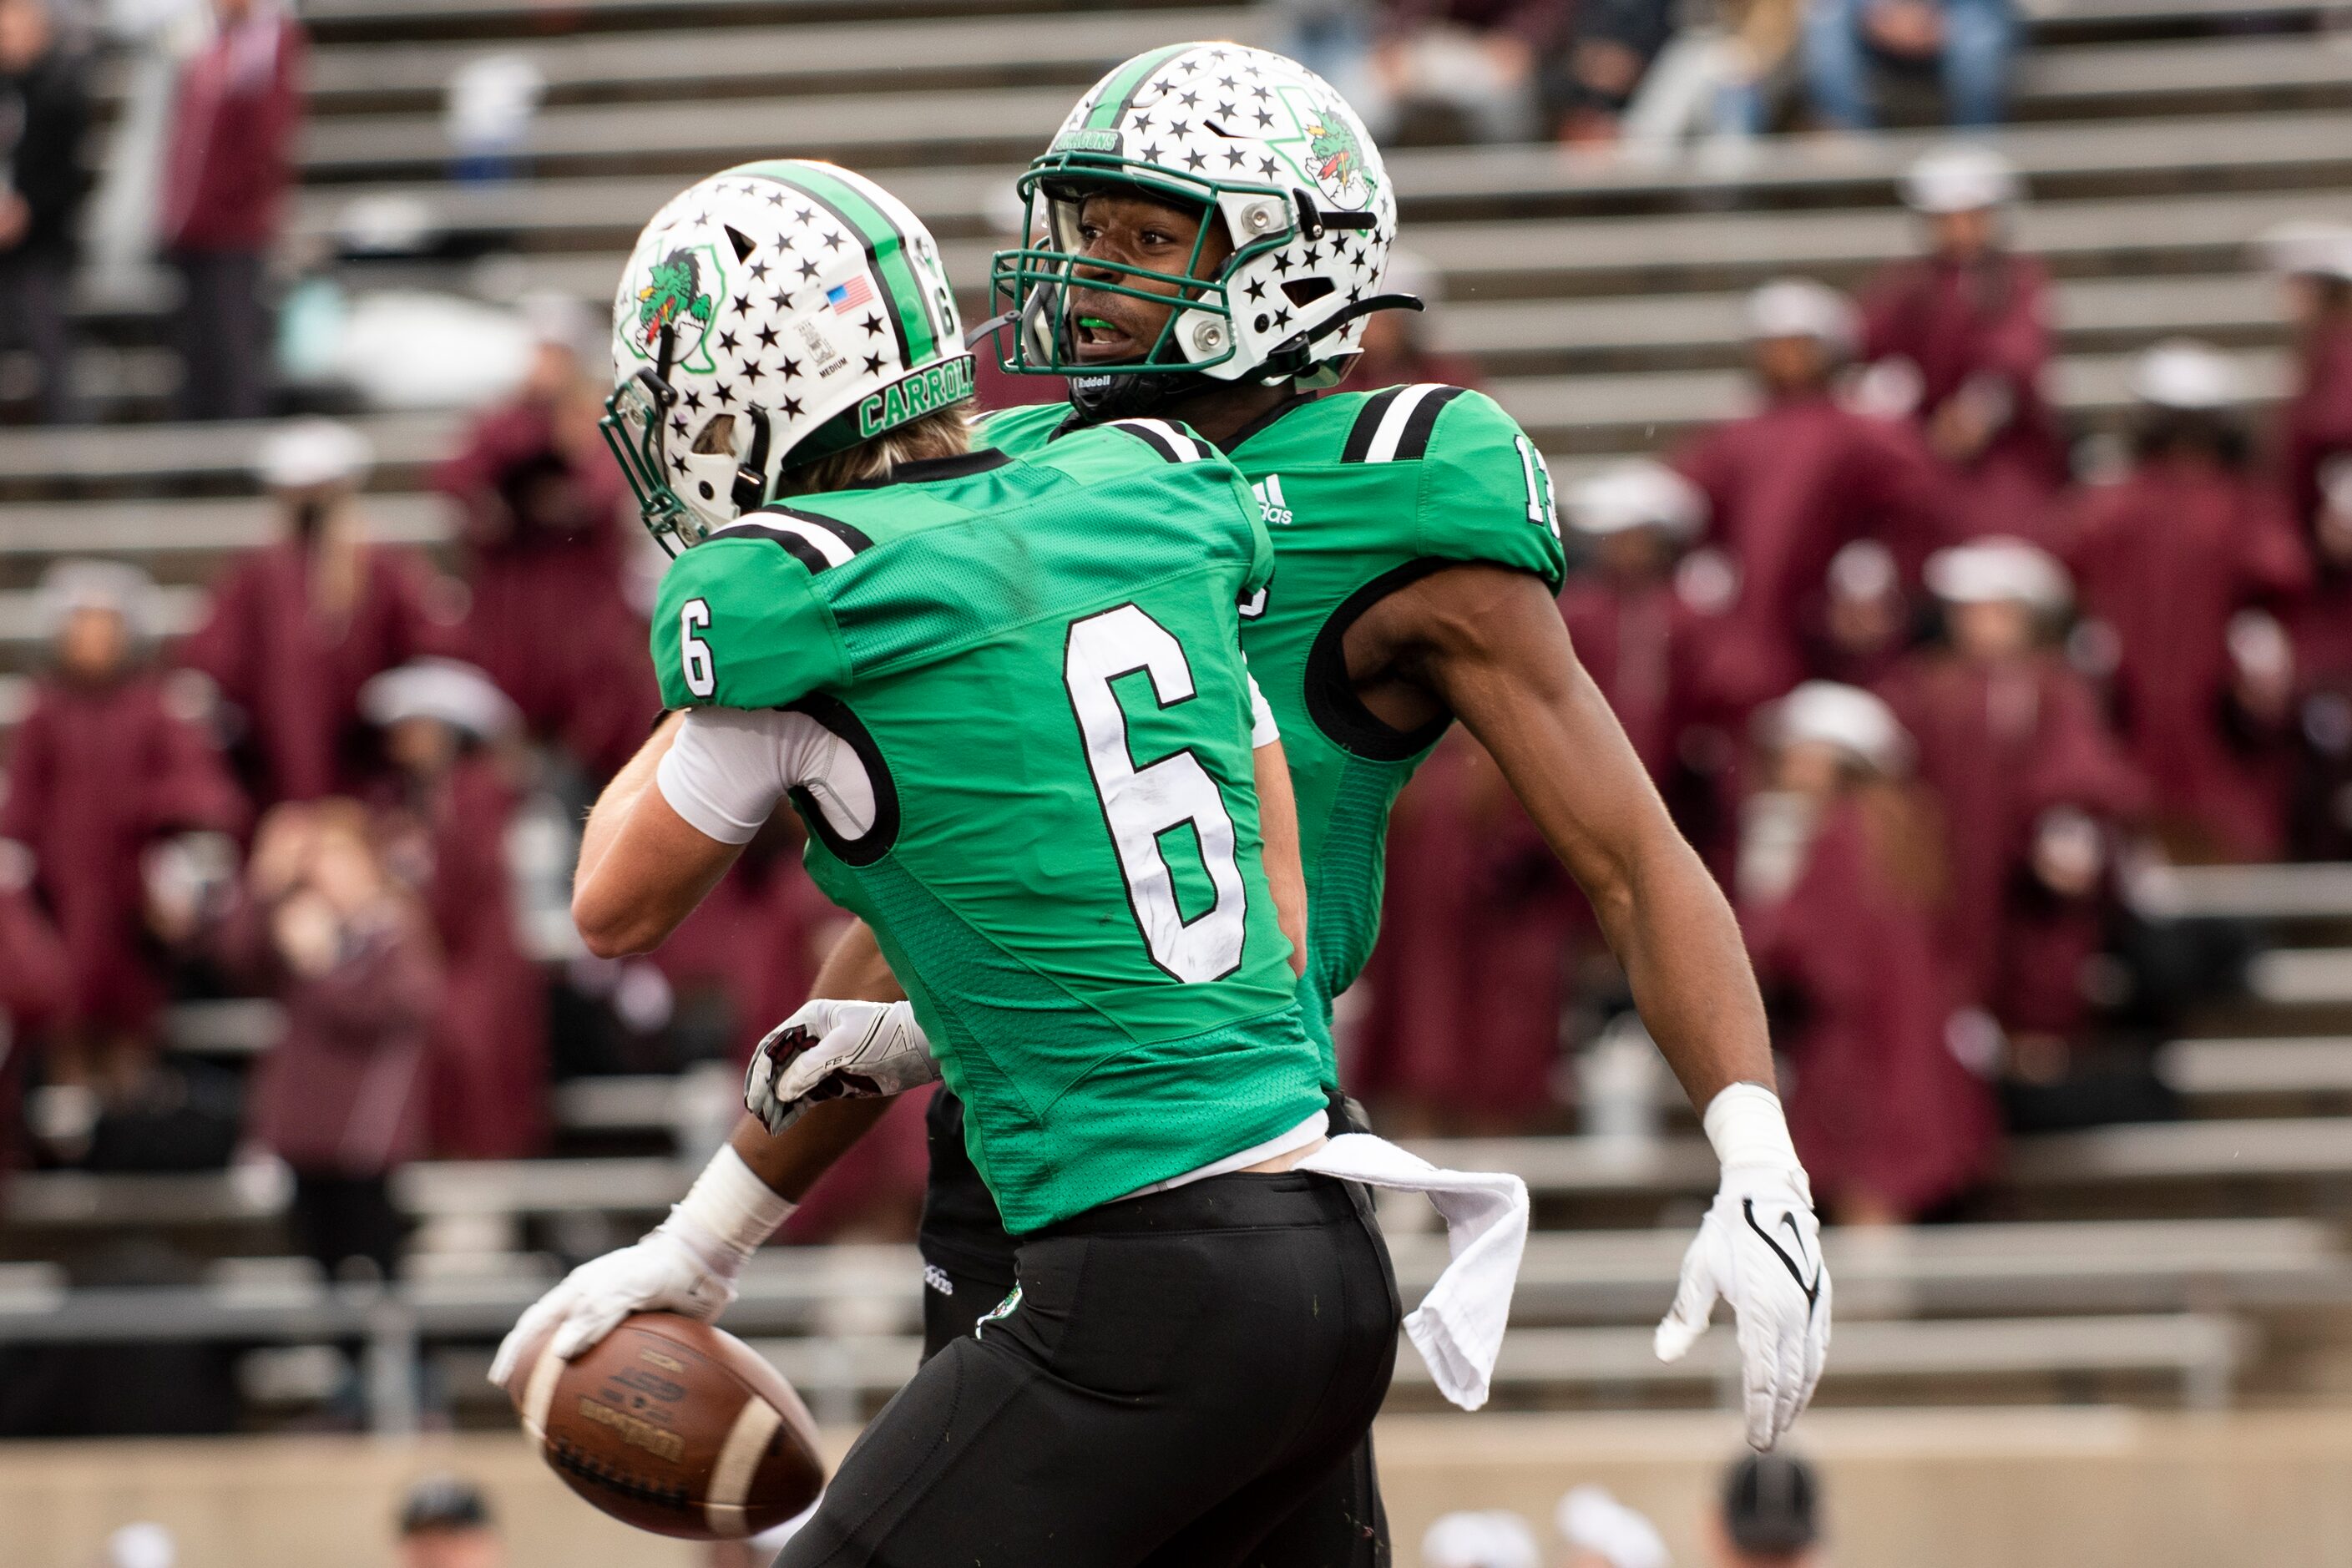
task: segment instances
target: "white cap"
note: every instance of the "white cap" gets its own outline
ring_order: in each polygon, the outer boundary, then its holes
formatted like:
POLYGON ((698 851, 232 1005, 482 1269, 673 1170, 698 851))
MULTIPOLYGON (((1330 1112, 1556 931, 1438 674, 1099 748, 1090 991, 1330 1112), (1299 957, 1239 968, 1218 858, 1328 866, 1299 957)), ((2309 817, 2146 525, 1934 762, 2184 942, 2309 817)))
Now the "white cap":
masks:
POLYGON ((1587 1484, 1572 1489, 1558 1503, 1555 1522, 1569 1545, 1597 1555, 1615 1568, 1670 1568, 1671 1556, 1656 1528, 1643 1515, 1617 1500, 1601 1486, 1587 1484))
POLYGON ((1852 353, 1859 338, 1854 310, 1843 294, 1812 279, 1790 278, 1773 280, 1755 289, 1748 298, 1745 313, 1748 337, 1753 340, 1786 337, 1812 337, 1841 353, 1852 353))
POLYGON ((1931 148, 1912 163, 1902 182, 1901 197, 1911 209, 1926 216, 1983 210, 2016 201, 2021 188, 2014 167, 2006 157, 1986 145, 1971 142, 1949 142, 1931 148))
POLYGON ((256 468, 264 484, 274 489, 300 489, 338 482, 359 483, 373 463, 373 448, 365 437, 347 425, 323 418, 304 418, 284 425, 264 441, 256 468))
POLYGON ((1848 601, 1873 602, 1895 594, 1900 588, 1900 571, 1891 549, 1875 539, 1856 539, 1841 547, 1832 558, 1825 574, 1832 595, 1848 601))
POLYGON ((2045 614, 2062 609, 2072 600, 2072 583, 2064 567, 2052 554, 2027 542, 2007 537, 1990 537, 1935 552, 1927 561, 1923 574, 1927 586, 1937 598, 1952 604, 2016 601, 2045 614))
POLYGON ((1541 1568, 1541 1552, 1534 1532, 1518 1515, 1508 1510, 1450 1512, 1434 1521, 1423 1539, 1422 1568, 1541 1568))
POLYGON ((2322 276, 2352 282, 2352 225, 2300 218, 2273 226, 2257 236, 2252 245, 2260 264, 2272 272, 2286 276, 2322 276))
POLYGON ((1586 535, 1603 536, 1640 527, 1654 527, 1681 541, 1695 537, 1704 529, 1710 510, 1705 493, 1676 471, 1654 460, 1638 458, 1614 464, 1575 485, 1565 500, 1566 519, 1572 529, 1586 535))
POLYGON ((2207 344, 2185 338, 2162 342, 2139 354, 2133 362, 2127 378, 2128 390, 2143 403, 2168 409, 2200 411, 2230 407, 2244 400, 2244 379, 2233 359, 2207 344))
POLYGON ((1912 743, 1890 708, 1877 697, 1859 688, 1815 679, 1802 683, 1765 711, 1766 732, 1771 744, 1780 748, 1809 742, 1832 745, 1881 773, 1898 773, 1907 769, 1912 743))
POLYGON ((43 576, 38 601, 44 630, 53 637, 75 612, 89 609, 108 610, 120 616, 132 638, 144 637, 152 631, 155 584, 144 571, 125 562, 77 558, 57 562, 43 576))
POLYGON ((557 346, 568 349, 585 362, 593 361, 605 351, 608 326, 603 311, 572 294, 552 290, 530 293, 519 301, 519 311, 534 344, 557 346))
POLYGON ((1444 277, 1426 258, 1415 252, 1401 248, 1392 248, 1388 255, 1380 291, 1410 294, 1432 305, 1441 302, 1444 292, 1444 277))
POLYGON ((360 712, 373 724, 385 727, 413 717, 433 718, 481 740, 494 740, 512 731, 520 715, 510 700, 476 666, 451 659, 426 657, 383 672, 367 681, 359 693, 360 712))
POLYGON ((107 1568, 174 1568, 178 1559, 175 1540, 163 1526, 152 1522, 133 1522, 113 1531, 107 1540, 103 1562, 107 1568))

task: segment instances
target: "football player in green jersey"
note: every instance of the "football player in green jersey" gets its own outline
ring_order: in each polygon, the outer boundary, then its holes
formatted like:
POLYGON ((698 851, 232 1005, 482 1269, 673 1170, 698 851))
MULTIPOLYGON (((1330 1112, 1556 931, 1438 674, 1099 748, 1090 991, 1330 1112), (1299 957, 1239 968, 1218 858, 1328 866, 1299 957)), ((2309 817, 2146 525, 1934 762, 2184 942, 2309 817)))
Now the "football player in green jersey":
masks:
MULTIPOLYGON (((652 527, 683 550, 662 581, 652 650, 671 718, 600 797, 584 834, 572 911, 592 952, 637 952, 666 938, 786 799, 809 827, 811 874, 864 923, 912 1001, 871 1010, 866 1038, 919 1040, 962 1102, 969 1154, 1019 1247, 1020 1290, 924 1370, 866 1431, 783 1563, 1230 1563, 1359 1445, 1386 1390, 1401 1318, 1384 1251, 1360 1191, 1318 1171, 1375 1140, 1328 1140, 1324 1075, 1296 994, 1304 930, 1286 769, 1243 664, 1237 604, 1265 586, 1273 556, 1255 498, 1219 454, 1167 421, 1113 421, 1031 458, 967 450, 970 366, 931 237, 878 185, 826 164, 776 160, 740 166, 693 186, 655 217, 630 260, 614 316, 618 386, 606 426, 652 527)), ((503 1383, 579 1352, 613 1324, 604 1309, 648 1277, 689 1281, 671 1308, 709 1316, 730 1296, 732 1270, 790 1206, 735 1153, 722 1151, 663 1226, 635 1246, 585 1264, 523 1317, 492 1368, 503 1383)))
MULTIPOLYGON (((1826 1352, 1831 1303, 1809 1189, 1776 1099, 1764 1013, 1730 909, 1667 815, 1604 700, 1578 663, 1553 599, 1564 568, 1549 475, 1533 442, 1484 394, 1435 384, 1334 392, 1369 310, 1416 304, 1379 291, 1398 218, 1385 166, 1351 110, 1318 79, 1285 58, 1230 44, 1192 44, 1147 51, 1111 71, 1079 104, 1021 181, 1032 244, 997 256, 993 276, 1013 339, 1007 368, 1068 377, 1070 405, 1011 409, 986 421, 981 440, 1002 450, 1037 452, 1108 418, 1166 416, 1223 449, 1259 492, 1278 563, 1269 592, 1244 607, 1244 647, 1284 735, 1297 795, 1310 919, 1303 994, 1330 1082, 1329 1001, 1359 974, 1376 936, 1386 812, 1403 783, 1456 717, 1488 751, 1593 906, 1648 1026, 1703 1117, 1723 1178, 1657 1340, 1662 1357, 1685 1353, 1720 1295, 1736 1308, 1750 1442, 1769 1448, 1810 1398, 1826 1352)), ((958 1294, 984 1299, 1005 1263, 952 1135, 953 1100, 933 1102, 933 1172, 922 1240, 927 1262, 958 1294)), ((752 1158, 764 1170, 804 1181, 795 1152, 822 1142, 816 1131, 752 1158)))
MULTIPOLYGON (((1648 1025, 1703 1117, 1724 1171, 1657 1344, 1672 1359, 1696 1341, 1719 1295, 1736 1307, 1750 1442, 1769 1447, 1810 1399, 1827 1346, 1831 1302, 1808 1186, 1775 1098, 1762 1010, 1730 910, 1662 806, 1602 699, 1578 665, 1551 597, 1562 569, 1549 484, 1533 443, 1483 395, 1430 384, 1336 395, 1365 309, 1405 305, 1379 292, 1397 216, 1386 169, 1354 114, 1320 79, 1284 58, 1222 43, 1150 50, 1112 71, 1083 100, 1022 183, 1045 242, 1000 256, 996 277, 1018 310, 1014 368, 1069 376, 1072 404, 1011 411, 988 422, 982 439, 1009 450, 1041 448, 1106 418, 1168 416, 1223 448, 1258 490, 1277 557, 1276 579, 1244 623, 1244 646, 1287 739, 1309 884, 1307 1021, 1328 1053, 1328 1001, 1355 977, 1376 933, 1387 807, 1446 725, 1458 716, 1487 749, 1592 903, 1648 1025)), ((734 1148, 772 1190, 795 1199, 880 1113, 877 1100, 842 1097, 920 1079, 920 1043, 830 999, 795 1016, 824 1038, 752 1085, 776 1136, 746 1123, 734 1148), (840 1073, 812 1087, 810 1068, 829 1061, 840 1073)), ((1010 1246, 962 1149, 951 1096, 933 1101, 932 1177, 923 1227, 927 1329, 933 1347, 961 1332, 1013 1278, 1010 1246)), ((1287 1564, 1386 1562, 1368 1453, 1360 1451, 1326 1492, 1287 1521, 1257 1560, 1287 1564)), ((871 936, 853 930, 817 981, 821 997, 885 999, 898 994, 871 936)), ((706 1284, 646 1275, 609 1304, 685 1301, 706 1284)))

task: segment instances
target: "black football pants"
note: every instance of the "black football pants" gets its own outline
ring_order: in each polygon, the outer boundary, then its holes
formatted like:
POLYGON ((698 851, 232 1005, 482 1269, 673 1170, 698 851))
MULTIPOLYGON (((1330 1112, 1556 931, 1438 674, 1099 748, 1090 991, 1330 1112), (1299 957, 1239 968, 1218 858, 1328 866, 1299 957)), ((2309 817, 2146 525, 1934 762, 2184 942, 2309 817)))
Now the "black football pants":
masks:
MULTIPOLYGON (((1356 1496, 1354 1469, 1370 1462, 1365 1438, 1392 1373, 1400 1310, 1388 1258, 1360 1194, 1328 1178, 1292 1173, 1227 1175, 1100 1207, 1019 1240, 1017 1295, 996 1300, 976 1279, 941 1300, 955 1302, 948 1341, 868 1426, 844 1461, 814 1518, 784 1550, 777 1568, 874 1564, 889 1568, 1304 1568, 1327 1559, 1274 1554, 1267 1539, 1314 1499, 1356 1496)), ((1362 1543, 1378 1533, 1368 1521, 1351 1532, 1362 1543)))

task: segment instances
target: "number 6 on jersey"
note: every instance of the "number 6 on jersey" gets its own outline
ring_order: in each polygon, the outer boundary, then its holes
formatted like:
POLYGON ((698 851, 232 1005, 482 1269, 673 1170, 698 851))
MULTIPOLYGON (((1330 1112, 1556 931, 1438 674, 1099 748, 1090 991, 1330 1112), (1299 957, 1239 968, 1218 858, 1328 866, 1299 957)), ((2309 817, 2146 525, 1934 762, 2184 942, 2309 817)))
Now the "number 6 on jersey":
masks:
POLYGON ((1162 710, 1193 699, 1196 687, 1184 652, 1175 637, 1134 604, 1072 622, 1066 648, 1065 682, 1087 752, 1088 765, 1117 852, 1133 912, 1154 963, 1181 982, 1210 982, 1235 971, 1243 959, 1246 897, 1236 858, 1236 830, 1215 783, 1192 751, 1183 749, 1139 769, 1129 747, 1127 718, 1111 683, 1121 675, 1145 671, 1162 710), (1160 837, 1188 823, 1193 829, 1215 896, 1213 907, 1188 921, 1183 916, 1160 837))

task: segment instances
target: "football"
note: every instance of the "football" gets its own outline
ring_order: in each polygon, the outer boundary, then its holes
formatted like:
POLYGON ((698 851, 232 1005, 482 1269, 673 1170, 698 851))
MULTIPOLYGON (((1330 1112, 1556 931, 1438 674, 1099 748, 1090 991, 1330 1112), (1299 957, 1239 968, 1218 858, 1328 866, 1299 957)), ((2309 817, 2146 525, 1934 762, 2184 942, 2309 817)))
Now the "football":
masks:
POLYGON ((702 1541, 742 1539, 793 1518, 814 1503, 825 1481, 814 1421, 788 1382, 748 1345, 719 1329, 673 1313, 635 1314, 587 1352, 567 1363, 552 1353, 551 1337, 530 1348, 509 1388, 525 1428, 547 1462, 575 1492, 606 1513, 633 1526, 668 1536, 702 1541))

